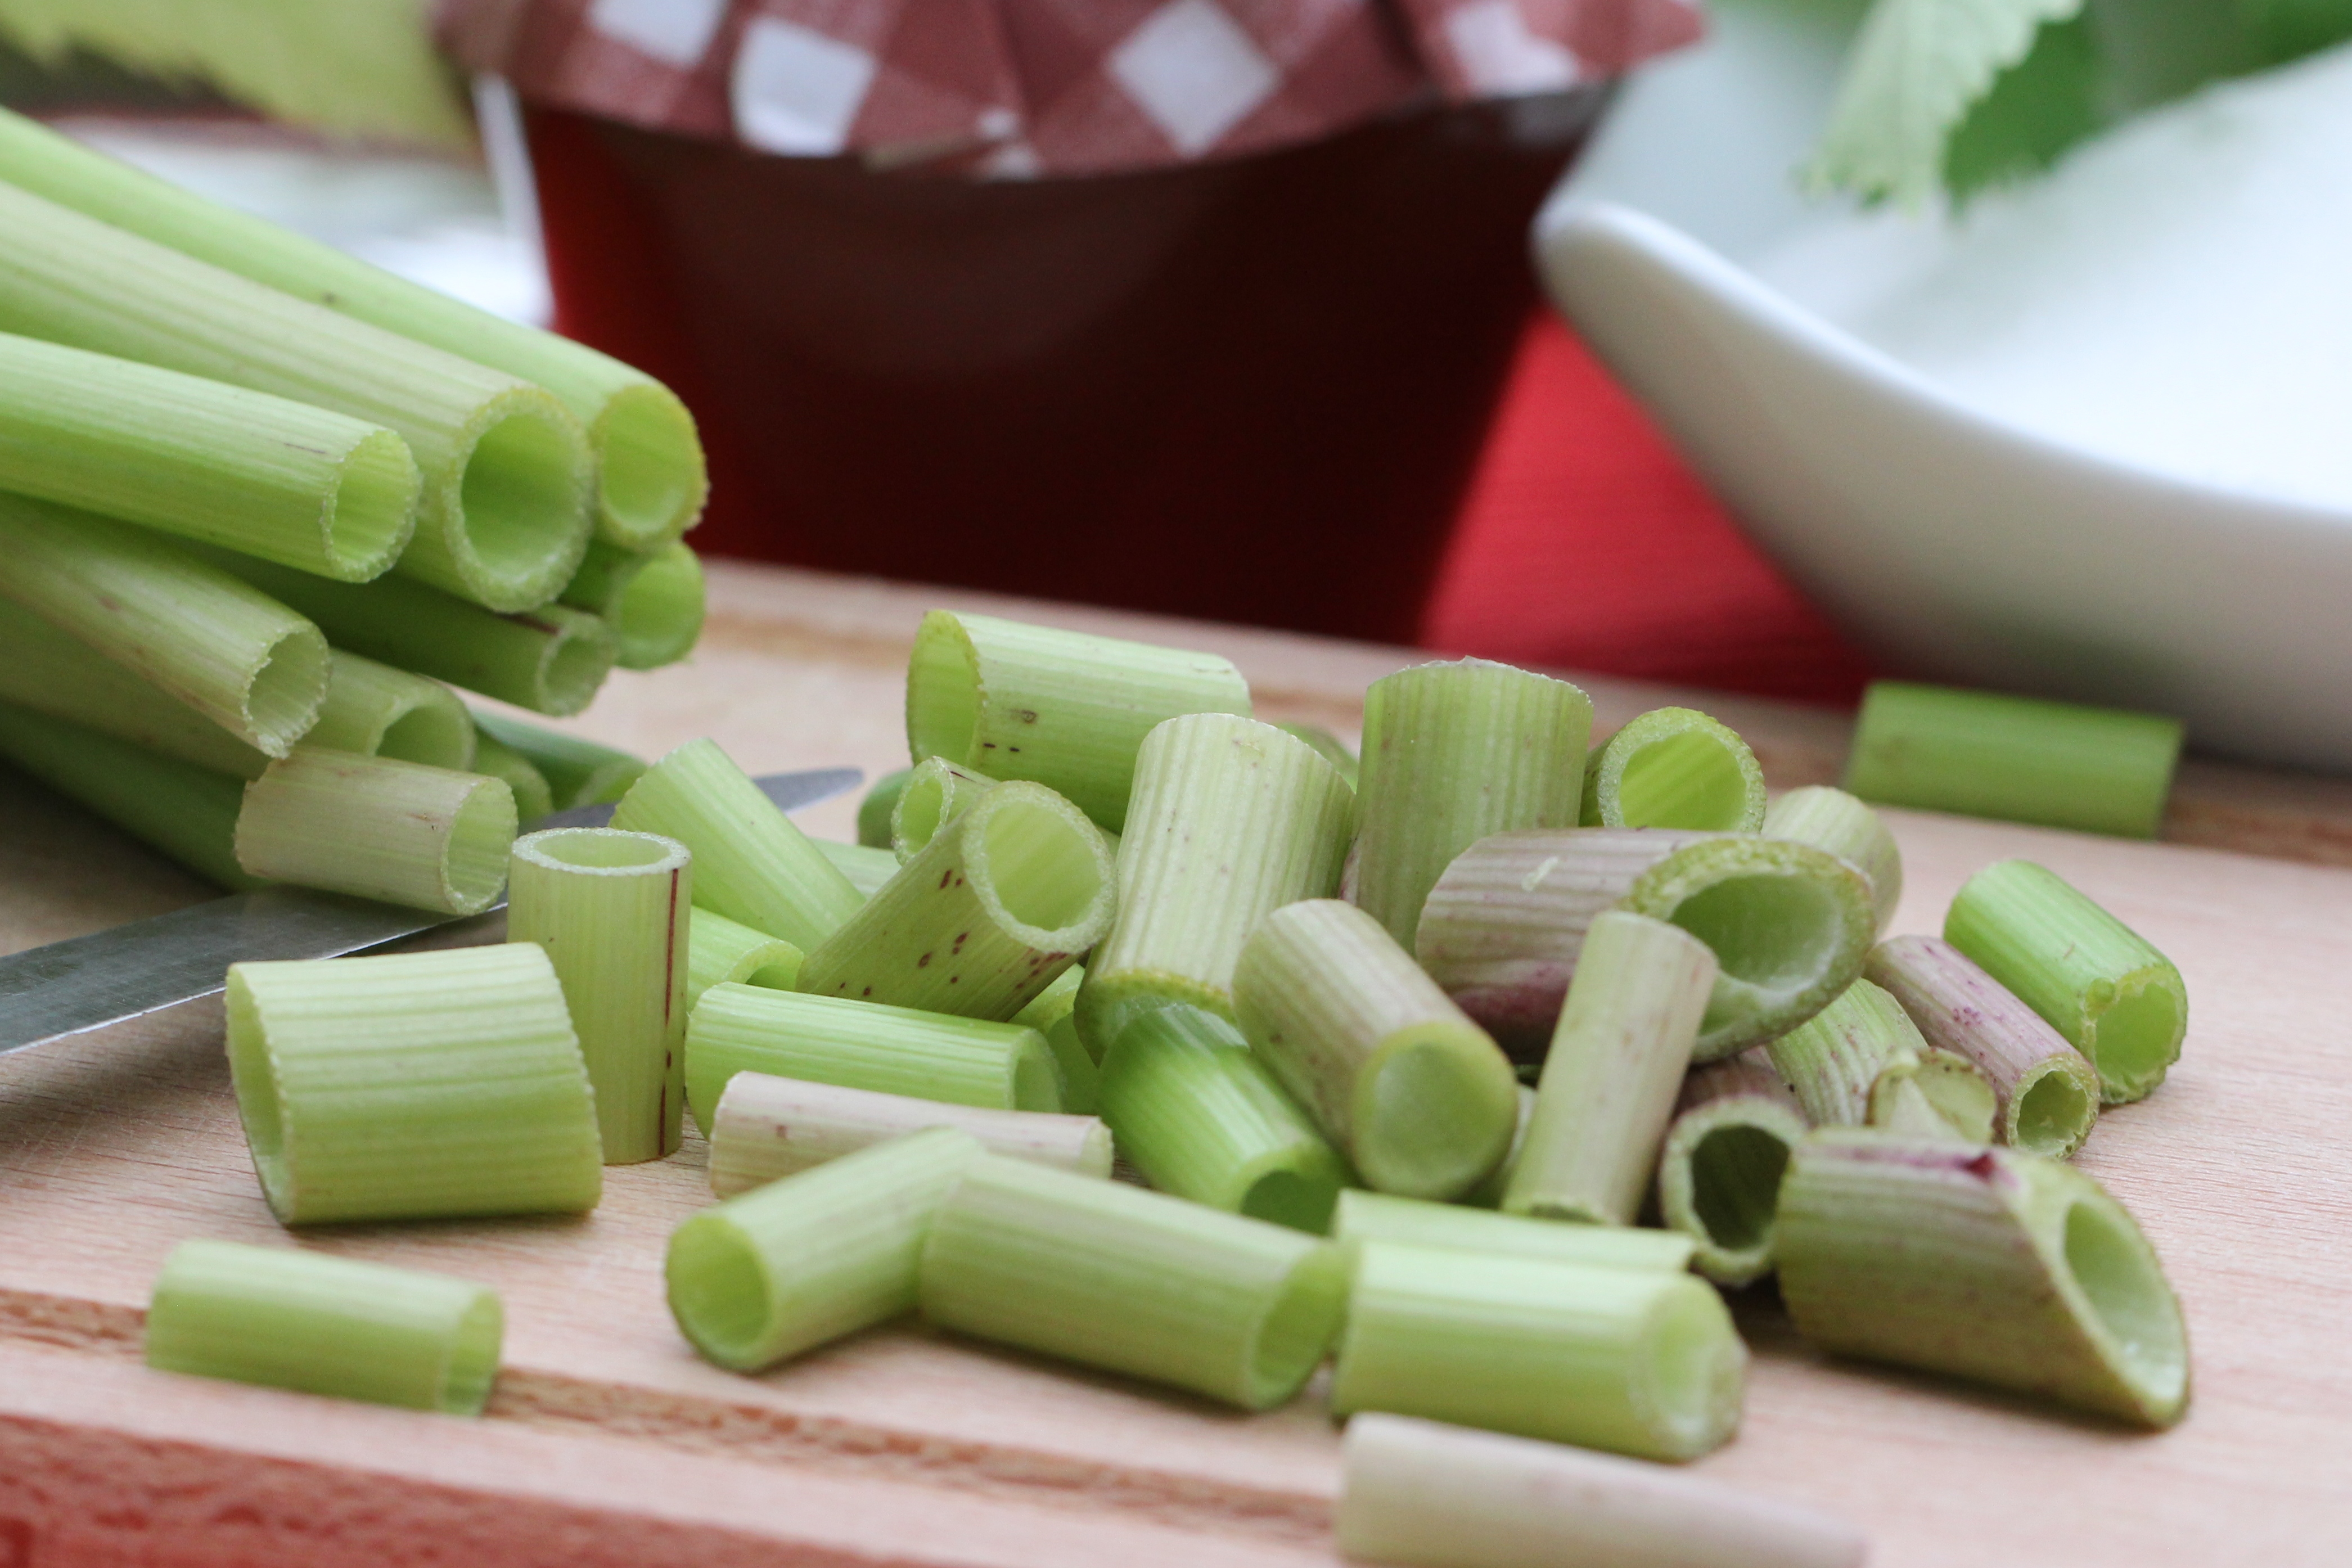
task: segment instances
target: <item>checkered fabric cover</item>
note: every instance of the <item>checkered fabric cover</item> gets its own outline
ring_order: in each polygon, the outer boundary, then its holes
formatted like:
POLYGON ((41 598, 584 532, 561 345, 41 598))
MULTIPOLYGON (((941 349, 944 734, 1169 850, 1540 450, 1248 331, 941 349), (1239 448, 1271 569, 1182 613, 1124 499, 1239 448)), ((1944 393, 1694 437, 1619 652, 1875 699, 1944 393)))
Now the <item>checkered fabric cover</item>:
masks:
POLYGON ((441 37, 467 68, 508 76, 525 98, 661 130, 728 141, 767 153, 820 157, 856 152, 877 166, 943 165, 998 177, 1124 171, 1263 150, 1323 136, 1384 110, 1435 96, 1454 102, 1549 92, 1621 73, 1640 60, 1696 39, 1704 27, 1696 0, 441 0, 441 37))

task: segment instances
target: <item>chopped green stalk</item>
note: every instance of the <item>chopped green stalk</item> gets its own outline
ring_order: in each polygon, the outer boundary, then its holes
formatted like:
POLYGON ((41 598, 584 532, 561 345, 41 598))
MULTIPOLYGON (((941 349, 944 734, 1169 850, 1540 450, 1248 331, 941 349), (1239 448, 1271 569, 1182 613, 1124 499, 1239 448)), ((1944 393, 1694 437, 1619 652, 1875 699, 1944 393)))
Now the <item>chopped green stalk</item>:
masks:
POLYGON ((549 784, 554 810, 568 810, 585 805, 617 802, 646 770, 647 764, 635 755, 582 738, 494 713, 475 712, 474 724, 527 758, 549 784))
POLYGON ((841 844, 825 840, 812 840, 816 849, 850 884, 862 905, 896 876, 900 867, 896 855, 886 847, 877 848, 860 845, 841 844))
POLYGON ((1498 1214, 1480 1209, 1350 1189, 1340 1193, 1331 1233, 1343 1247, 1370 1243, 1400 1243, 1420 1247, 1527 1257, 1591 1266, 1675 1272, 1688 1268, 1696 1246, 1690 1237, 1675 1231, 1555 1222, 1498 1214))
POLYGON ((1537 1100, 1536 1089, 1523 1082, 1517 1085, 1517 1112, 1512 1142, 1505 1158, 1486 1178, 1459 1199, 1459 1203, 1485 1209, 1499 1208, 1523 1151, 1537 1100))
POLYGON ((1690 1275, 1372 1242, 1357 1249, 1353 1284, 1331 1392, 1333 1412, 1386 1411, 1672 1461, 1696 1458, 1728 1440, 1739 1420, 1747 1352, 1715 1289, 1690 1275))
POLYGON ((937 1213, 920 1265, 921 1307, 929 1319, 952 1330, 1185 1388, 1250 1409, 1266 1409, 1291 1398, 1323 1358, 1347 1305, 1347 1279, 1337 1248, 1297 1232, 1113 1182, 1097 1181, 1021 1161, 984 1155, 971 1163, 937 1213))
POLYGON ((320 631, 302 616, 146 531, 22 497, 0 496, 0 597, 6 597, 191 707, 243 742, 271 756, 282 756, 316 720, 326 695, 329 650, 320 631))
POLYGON ((1319 725, 1302 722, 1277 722, 1275 727, 1305 742, 1332 765, 1353 791, 1360 776, 1359 758, 1333 731, 1319 725))
POLYGON ((1821 1013, 1767 1046, 1775 1071, 1791 1089, 1813 1126, 1877 1126, 1921 1136, 1948 1136, 1979 1143, 1992 1141, 1996 1102, 1991 1086, 1968 1058, 1928 1045, 1901 1004, 1872 980, 1859 979, 1821 1013))
POLYGON ((1591 962, 1580 963, 1568 994, 1544 1066, 1532 1121, 1502 1208, 1508 1214, 1623 1226, 1633 1224, 1649 1184, 1717 973, 1717 959, 1703 942, 1663 921, 1618 910, 1597 916, 1584 944, 1591 962))
POLYGON ((1829 1130, 1800 1145, 1781 1194, 1780 1289, 1800 1333, 1829 1351, 1937 1371, 2045 1396, 2148 1426, 2170 1426, 2186 1410, 2190 1387, 2183 1317, 2154 1252, 2126 1209, 2082 1172, 2031 1153, 1829 1130))
POLYGON ((706 1136, 729 1079, 744 1070, 990 1109, 1055 1111, 1062 1110, 1052 1053, 1040 1035, 1024 1026, 723 983, 708 990, 688 1017, 686 1051, 687 1100, 706 1136))
POLYGON ((597 615, 612 625, 622 668, 650 669, 683 660, 698 640, 706 614, 705 583, 698 557, 681 541, 674 541, 650 553, 637 553, 598 540, 591 544, 580 568, 561 595, 562 602, 597 615))
POLYGON ((656 836, 603 828, 562 828, 528 835, 513 843, 507 933, 510 942, 536 943, 548 952, 564 991, 593 1091, 604 1163, 629 1163, 659 1158, 679 1148, 683 1109, 688 924, 693 866, 684 845, 656 836))
POLYGON ((897 802, 912 778, 913 769, 908 768, 887 773, 876 782, 860 802, 858 816, 858 846, 866 847, 887 849, 891 844, 897 802))
POLYGON ((1263 920, 1243 950, 1233 982, 1235 1013, 1253 1049, 1374 1190, 1431 1199, 1456 1198, 1493 1171, 1509 1151, 1517 1119, 1517 1085, 1510 1063, 1486 1033, 1465 1017, 1373 918, 1354 906, 1333 899, 1287 904, 1263 920))
POLYGON ((1570 1447, 1369 1411, 1349 1419, 1342 1441, 1342 1489, 1334 1521, 1338 1548, 1351 1561, 1395 1563, 1423 1568, 1549 1568, 1556 1564, 1612 1564, 1628 1568, 1863 1568, 1867 1539, 1843 1521, 1643 1463, 1570 1447))
POLYGON ((423 481, 402 437, 379 425, 209 379, 0 332, 0 488, 256 554, 341 581, 363 582, 390 569, 414 534, 423 481))
POLYGON ((2137 933, 2051 871, 2032 862, 2013 859, 1997 863, 1977 873, 1955 896, 1945 917, 1944 937, 2046 1021, 2090 1060, 2099 1075, 2104 1102, 2136 1102, 2159 1085, 2179 1056, 2189 1018, 2185 985, 2176 966, 2137 933))
POLYGON ((690 912, 685 982, 685 1007, 690 1011, 714 984, 744 984, 781 991, 793 990, 804 954, 793 944, 769 936, 702 907, 694 907, 690 912))
POLYGON ((551 600, 572 574, 589 537, 591 459, 579 421, 541 387, 278 293, 0 181, 0 330, 212 379, 390 427, 406 441, 424 479, 416 531, 394 571, 496 609, 515 612, 551 600))
POLYGON ((1695 1068, 1685 1082, 1660 1157, 1657 1180, 1659 1208, 1666 1225, 1697 1240, 1697 1272, 1723 1286, 1747 1285, 1769 1272, 1773 1265, 1778 1190, 1791 1151, 1809 1129, 1798 1101, 1759 1047, 1732 1058, 1695 1068))
POLYGON ((1157 1188, 1199 1204, 1317 1234, 1327 1230, 1333 1205, 1347 1178, 1347 1167, 1306 1114, 1292 1101, 1230 1023, 1201 1009, 1177 1005, 1142 1015, 1120 1032, 1105 1057, 1097 1092, 1102 1118, 1111 1126, 1120 1154, 1157 1188))
POLYGON ((233 890, 248 890, 264 884, 238 865, 233 843, 245 785, 233 774, 215 773, 49 716, 0 702, 0 753, 38 779, 199 876, 233 890))
POLYGON ((1576 823, 1592 711, 1588 695, 1570 683, 1484 659, 1417 666, 1374 681, 1366 695, 1353 899, 1410 950, 1430 890, 1455 857, 1483 837, 1506 830, 1569 827, 1576 823))
POLYGON ((703 1356, 725 1369, 749 1373, 908 1311, 917 1304, 919 1259, 942 1200, 984 1150, 969 1133, 935 1125, 858 1150, 705 1209, 684 1222, 671 1236, 666 1266, 669 1308, 681 1331, 703 1356))
POLYGON ((235 832, 237 861, 251 876, 459 915, 479 914, 494 901, 506 881, 507 861, 519 825, 512 794, 500 781, 488 776, 303 745, 247 785, 235 832))
POLYGON ((333 583, 249 557, 215 551, 204 558, 316 622, 335 646, 541 713, 565 717, 585 709, 614 666, 613 634, 601 618, 552 604, 523 614, 501 616, 411 581, 390 577, 362 585, 333 583))
POLYGON ((79 727, 90 728, 135 746, 215 773, 257 778, 270 759, 194 708, 11 600, 0 596, 0 700, 79 727))
POLYGON ((1865 693, 1846 769, 1843 786, 1864 801, 2144 838, 2154 837, 2162 816, 2184 731, 2178 721, 2148 714, 1901 682, 1877 681, 1865 693))
POLYGON ((1807 844, 1853 864, 1870 880, 1876 930, 1883 934, 1900 902, 1903 883, 1901 853, 1895 840, 1878 815, 1858 798, 1842 790, 1818 785, 1793 789, 1777 797, 1766 810, 1761 832, 1767 837, 1807 844))
POLYGON ((500 1300, 489 1288, 440 1275, 298 1250, 191 1239, 175 1247, 156 1280, 146 1319, 145 1362, 157 1369, 453 1415, 478 1415, 487 1403, 498 1368, 504 1325, 500 1300))
POLYGON ((679 747, 659 760, 631 785, 614 811, 612 826, 677 838, 694 853, 697 899, 729 918, 811 952, 860 907, 864 900, 813 842, 772 804, 714 742, 705 738, 679 747))
POLYGON ((464 704, 447 687, 426 678, 339 649, 331 651, 328 691, 317 722, 303 737, 303 743, 455 770, 470 770, 478 746, 477 732, 464 704))
POLYGON ((1099 1068, 1078 1031, 1075 1012, 1077 993, 1084 979, 1083 968, 1073 963, 1013 1018, 1013 1022, 1038 1030, 1047 1040, 1060 1074, 1062 1108, 1066 1112, 1092 1115, 1099 1105, 1099 1068))
POLYGON ((1963 1057, 1981 1072, 1996 1097, 1995 1126, 2001 1142, 2057 1159, 2069 1158, 2080 1148, 2099 1112, 2100 1085, 2095 1069, 2064 1038, 1950 943, 1930 936, 1903 936, 1880 943, 1869 957, 1868 978, 1887 991, 1916 1025, 1927 1045, 1963 1057))
POLYGON ((1079 1030, 1100 1049, 1108 1049, 1129 1016, 1173 1002, 1193 1005, 1231 1018, 1233 974, 1245 939, 1265 915, 1288 902, 1330 896, 1345 856, 1352 806, 1345 782, 1310 747, 1260 722, 1226 713, 1202 713, 1171 720, 1151 732, 1136 758, 1134 802, 1118 858, 1118 915, 1093 958, 1078 1002, 1079 1030))
POLYGON ((585 426, 596 457, 599 532, 612 543, 642 550, 676 537, 698 518, 708 491, 707 475, 692 417, 676 396, 649 376, 583 344, 505 320, 320 243, 170 185, 16 115, 0 115, 0 180, 247 279, 546 388, 585 426))
POLYGON ((494 737, 478 731, 475 739, 475 752, 471 770, 506 782, 516 799, 519 825, 526 828, 552 811, 552 794, 547 781, 525 757, 494 737))
POLYGON ((1055 788, 1109 831, 1124 829, 1140 747, 1157 724, 1181 714, 1250 713, 1247 684, 1229 661, 1217 656, 1119 640, 974 615, 933 610, 917 634, 908 670, 906 713, 910 752, 917 762, 935 755, 1001 781, 1031 780, 1055 788))
POLYGON ((736 1073, 719 1101, 710 1138, 709 1180, 714 1194, 726 1197, 925 1128, 950 1127, 968 1134, 991 1152, 1101 1179, 1109 1179, 1114 1153, 1111 1131, 1093 1116, 1017 1110, 993 1110, 750 1072, 736 1073))
POLYGON ((1691 709, 1669 707, 1643 713, 1614 732, 1587 761, 1580 819, 1585 826, 1657 827, 1740 832, 1755 832, 1764 821, 1767 797, 1763 774, 1749 747, 1738 734, 1708 715, 1691 709))
POLYGON ((897 797, 891 812, 888 842, 901 865, 913 858, 956 815, 970 806, 998 782, 939 756, 922 760, 913 768, 897 797))
POLYGON ((227 1046, 238 1107, 263 1194, 281 1223, 299 1224, 592 1210, 601 1195, 602 1169, 592 1092, 561 985, 544 952, 531 943, 508 943, 384 956, 232 964, 227 973, 227 1046))

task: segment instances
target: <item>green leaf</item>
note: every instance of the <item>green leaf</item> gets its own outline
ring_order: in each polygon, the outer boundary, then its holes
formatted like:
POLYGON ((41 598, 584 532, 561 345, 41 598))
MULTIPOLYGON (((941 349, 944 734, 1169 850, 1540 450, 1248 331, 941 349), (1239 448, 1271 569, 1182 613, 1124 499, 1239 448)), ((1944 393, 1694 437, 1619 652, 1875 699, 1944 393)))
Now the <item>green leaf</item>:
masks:
POLYGON ((1952 133, 1945 149, 1943 174, 1947 188, 1957 203, 1987 187, 2028 177, 2050 166, 2060 154, 2100 128, 2101 61, 2088 16, 2042 26, 2024 60, 2000 75, 1952 133))

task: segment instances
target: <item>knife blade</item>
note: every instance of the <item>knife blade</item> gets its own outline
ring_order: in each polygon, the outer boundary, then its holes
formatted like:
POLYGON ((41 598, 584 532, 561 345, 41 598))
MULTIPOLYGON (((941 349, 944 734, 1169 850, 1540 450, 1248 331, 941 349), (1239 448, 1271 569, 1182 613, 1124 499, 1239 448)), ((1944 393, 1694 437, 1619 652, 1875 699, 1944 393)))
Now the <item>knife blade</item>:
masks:
MULTIPOLYGON (((0 1055, 24 1049, 224 991, 227 965, 244 961, 327 958, 358 952, 465 918, 310 889, 273 887, 226 897, 0 958, 0 1055)), ((857 786, 864 774, 854 767, 766 775, 753 781, 783 811, 813 805, 857 786)), ((534 825, 534 828, 604 826, 614 809, 607 804, 557 813, 534 825)))

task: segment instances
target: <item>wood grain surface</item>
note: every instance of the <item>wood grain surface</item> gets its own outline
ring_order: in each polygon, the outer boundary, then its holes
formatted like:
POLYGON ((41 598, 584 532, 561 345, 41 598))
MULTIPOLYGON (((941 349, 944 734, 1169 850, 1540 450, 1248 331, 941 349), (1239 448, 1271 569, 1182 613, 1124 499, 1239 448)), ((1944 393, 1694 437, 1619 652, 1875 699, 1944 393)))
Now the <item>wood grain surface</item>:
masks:
MULTIPOLYGON (((668 1230, 709 1198, 698 1142, 670 1161, 609 1171, 605 1203, 589 1217, 340 1228, 305 1233, 299 1246, 456 1273, 497 1286, 509 1310, 507 1364, 488 1417, 470 1423, 149 1373, 139 1362, 142 1304, 164 1254, 188 1236, 296 1246, 261 1204, 229 1097, 217 1003, 199 1005, 0 1060, 0 1568, 107 1564, 904 1564, 1037 1568, 1329 1564, 1337 1442, 1318 1394, 1257 1417, 904 1326, 872 1332, 756 1379, 719 1373, 691 1356, 663 1310, 658 1269, 668 1230)), ((1866 1527, 1881 1568, 2154 1568, 2352 1563, 2352 1370, 2341 1321, 2352 1294, 2352 870, 2175 844, 2143 844, 1895 812, 1907 871, 1896 931, 1934 931, 1956 886, 1991 858, 2030 855, 2109 906, 2180 963, 2193 1003, 2185 1059, 2152 1100, 2104 1117, 2081 1161, 2140 1216, 2181 1292, 2192 1333, 2196 1402, 2177 1431, 2141 1436, 1939 1380, 1821 1359, 1794 1341, 1768 1289, 1734 1303, 1756 1353, 1741 1436, 1696 1468, 1715 1479, 1833 1509, 1866 1527)), ((931 602, 992 607, 980 598, 731 568, 714 574, 712 627, 692 665, 617 680, 579 730, 649 752, 710 733, 753 771, 850 762, 875 772, 901 763, 901 660, 916 618, 931 602)), ((177 906, 209 891, 19 779, 0 780, 0 948, 15 949, 177 906)), ((1026 606, 1037 617, 1219 647, 1244 664, 1265 714, 1354 729, 1364 682, 1415 656, 1266 634, 1026 606)), ((2185 781, 2173 832, 2339 860, 2352 836, 2342 785, 2210 768, 2185 781)), ((1750 735, 1778 784, 1834 776, 1843 730, 1835 716, 1728 699, 1703 703, 1750 735)), ((1654 689, 1591 681, 1605 725, 1658 701, 1654 689)), ((811 830, 846 837, 853 807, 845 800, 802 814, 811 830)))

